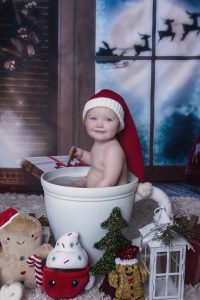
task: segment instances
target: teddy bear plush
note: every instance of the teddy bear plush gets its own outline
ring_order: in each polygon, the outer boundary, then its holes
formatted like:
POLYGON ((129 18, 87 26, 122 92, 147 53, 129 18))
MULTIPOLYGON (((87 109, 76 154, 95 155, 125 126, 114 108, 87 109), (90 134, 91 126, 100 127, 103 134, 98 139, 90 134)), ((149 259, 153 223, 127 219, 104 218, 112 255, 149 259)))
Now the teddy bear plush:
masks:
POLYGON ((28 266, 27 260, 30 256, 35 255, 39 257, 44 260, 52 249, 52 246, 49 244, 42 244, 42 226, 40 222, 35 218, 31 216, 20 215, 16 210, 12 208, 8 208, 0 213, 0 241, 1 245, 0 254, 0 285, 6 284, 10 284, 16 282, 23 283, 25 287, 31 288, 36 286, 35 275, 35 269, 28 266))
POLYGON ((115 270, 109 273, 108 278, 109 283, 115 290, 115 300, 143 300, 145 299, 143 289, 143 284, 147 278, 148 274, 145 268, 141 266, 135 256, 139 250, 138 246, 129 245, 131 246, 124 247, 121 251, 119 255, 115 260, 116 265, 115 270))

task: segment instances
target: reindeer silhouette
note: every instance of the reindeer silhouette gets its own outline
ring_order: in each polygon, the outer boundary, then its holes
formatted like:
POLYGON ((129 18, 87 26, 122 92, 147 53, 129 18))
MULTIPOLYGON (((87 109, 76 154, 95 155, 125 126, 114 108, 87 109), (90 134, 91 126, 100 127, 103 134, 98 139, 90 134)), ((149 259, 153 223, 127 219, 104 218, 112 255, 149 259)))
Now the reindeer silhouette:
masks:
POLYGON ((136 52, 135 56, 138 56, 141 52, 150 51, 151 51, 151 47, 150 49, 149 44, 148 38, 149 39, 151 35, 144 34, 140 34, 139 32, 140 37, 141 35, 141 40, 144 40, 144 45, 138 44, 134 45, 135 52, 136 52))
POLYGON ((171 37, 171 40, 173 40, 175 36, 175 32, 172 31, 172 24, 174 21, 174 19, 165 19, 164 24, 168 25, 167 26, 167 28, 164 32, 164 30, 158 31, 159 38, 158 42, 159 41, 163 38, 166 37, 171 37))
POLYGON ((184 32, 182 37, 181 40, 184 40, 188 33, 192 31, 197 31, 197 35, 198 34, 200 33, 200 26, 198 26, 198 23, 197 18, 200 17, 200 13, 191 13, 188 11, 185 12, 190 16, 188 17, 194 21, 190 24, 186 24, 184 23, 182 24, 184 32))

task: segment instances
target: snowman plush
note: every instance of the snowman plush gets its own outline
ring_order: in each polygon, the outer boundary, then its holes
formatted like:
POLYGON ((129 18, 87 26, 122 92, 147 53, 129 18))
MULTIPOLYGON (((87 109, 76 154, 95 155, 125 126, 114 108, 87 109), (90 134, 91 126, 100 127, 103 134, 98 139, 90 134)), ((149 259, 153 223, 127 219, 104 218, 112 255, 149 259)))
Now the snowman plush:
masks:
POLYGON ((86 251, 82 248, 78 239, 78 232, 70 232, 63 235, 57 242, 54 249, 50 252, 48 256, 46 261, 46 265, 43 271, 43 286, 44 290, 49 297, 56 298, 63 298, 67 299, 76 297, 84 291, 89 289, 93 286, 94 282, 94 276, 89 274, 88 257, 86 251))

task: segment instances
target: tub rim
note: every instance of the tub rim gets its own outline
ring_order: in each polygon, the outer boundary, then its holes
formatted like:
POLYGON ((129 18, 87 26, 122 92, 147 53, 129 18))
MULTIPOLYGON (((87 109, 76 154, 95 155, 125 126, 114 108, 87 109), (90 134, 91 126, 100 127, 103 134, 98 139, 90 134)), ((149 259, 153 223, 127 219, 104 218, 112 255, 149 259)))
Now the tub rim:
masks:
POLYGON ((79 166, 75 167, 64 168, 48 171, 42 174, 41 178, 41 182, 44 192, 55 194, 68 197, 69 195, 72 197, 84 198, 85 197, 94 199, 94 193, 96 198, 100 198, 104 197, 111 197, 117 195, 127 194, 128 193, 135 192, 138 182, 138 178, 133 174, 129 171, 129 178, 131 181, 129 183, 117 186, 101 188, 91 188, 75 187, 58 185, 48 181, 48 180, 59 176, 66 176, 68 173, 70 177, 78 177, 85 176, 91 167, 79 166), (75 176, 77 174, 80 176, 75 176))

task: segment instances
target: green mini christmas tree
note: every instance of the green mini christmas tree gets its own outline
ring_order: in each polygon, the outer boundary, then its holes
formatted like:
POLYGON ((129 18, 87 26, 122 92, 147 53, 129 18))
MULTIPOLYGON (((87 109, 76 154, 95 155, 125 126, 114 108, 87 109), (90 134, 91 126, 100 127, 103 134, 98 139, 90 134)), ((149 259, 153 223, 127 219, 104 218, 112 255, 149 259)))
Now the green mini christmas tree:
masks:
POLYGON ((128 226, 128 224, 123 218, 121 214, 120 208, 116 207, 112 210, 112 211, 108 219, 101 223, 101 227, 104 229, 108 229, 108 231, 106 235, 100 240, 94 244, 94 247, 99 250, 105 250, 105 251, 102 257, 96 264, 91 267, 91 273, 97 275, 106 275, 113 270, 114 270, 115 266, 115 257, 116 259, 118 253, 122 247, 126 246, 131 244, 131 241, 122 234, 121 231, 124 228, 128 226))

